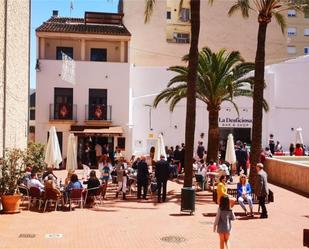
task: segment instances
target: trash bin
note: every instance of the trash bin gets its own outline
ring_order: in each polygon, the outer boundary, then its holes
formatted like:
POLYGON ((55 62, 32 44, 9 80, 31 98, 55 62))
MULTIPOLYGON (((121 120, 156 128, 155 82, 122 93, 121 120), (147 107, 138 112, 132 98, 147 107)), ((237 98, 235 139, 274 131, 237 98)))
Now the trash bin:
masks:
POLYGON ((192 215, 195 210, 195 189, 194 189, 191 187, 183 187, 181 191, 181 211, 184 212, 190 212, 192 215))

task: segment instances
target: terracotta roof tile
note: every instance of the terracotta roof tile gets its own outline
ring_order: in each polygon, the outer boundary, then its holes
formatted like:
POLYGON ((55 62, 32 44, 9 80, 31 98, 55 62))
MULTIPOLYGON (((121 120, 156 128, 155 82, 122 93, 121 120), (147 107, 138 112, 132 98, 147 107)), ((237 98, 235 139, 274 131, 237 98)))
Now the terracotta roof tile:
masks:
POLYGON ((118 35, 131 36, 130 32, 127 29, 123 24, 119 25, 107 24, 85 24, 84 18, 78 18, 58 17, 52 17, 40 26, 36 30, 36 32, 49 32, 72 33, 92 34, 113 35, 118 35))

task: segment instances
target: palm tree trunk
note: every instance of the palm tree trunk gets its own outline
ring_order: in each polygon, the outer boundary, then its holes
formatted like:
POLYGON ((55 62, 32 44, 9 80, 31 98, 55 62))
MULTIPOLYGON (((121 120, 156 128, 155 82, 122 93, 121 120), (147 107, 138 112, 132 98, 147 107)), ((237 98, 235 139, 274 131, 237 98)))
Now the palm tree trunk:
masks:
POLYGON ((198 45, 200 25, 200 0, 190 0, 191 8, 191 41, 189 55, 189 62, 188 83, 187 98, 186 119, 185 142, 185 164, 184 168, 185 172, 184 183, 184 187, 192 187, 192 174, 194 142, 195 125, 196 113, 196 83, 198 63, 198 45))
POLYGON ((257 173, 255 165, 260 162, 261 147, 262 139, 262 131, 263 109, 263 96, 264 88, 265 54, 265 45, 267 26, 268 24, 265 22, 260 22, 259 24, 258 37, 258 41, 255 62, 255 79, 253 99, 253 114, 252 137, 251 160, 250 176, 249 178, 251 183, 255 188, 257 173))
POLYGON ((212 160, 212 161, 217 162, 218 160, 219 140, 219 127, 218 123, 219 111, 218 109, 213 109, 209 110, 209 123, 208 136, 207 157, 206 161, 208 162, 212 160))

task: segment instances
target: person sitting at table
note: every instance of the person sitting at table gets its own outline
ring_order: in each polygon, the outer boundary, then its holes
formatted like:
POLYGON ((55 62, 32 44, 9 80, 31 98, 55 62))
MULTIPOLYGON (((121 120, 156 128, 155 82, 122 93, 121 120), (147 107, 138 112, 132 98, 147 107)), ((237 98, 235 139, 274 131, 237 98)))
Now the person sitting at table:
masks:
POLYGON ((228 196, 230 201, 230 207, 232 208, 234 205, 236 201, 237 200, 233 197, 229 195, 228 195, 227 191, 226 182, 227 180, 226 175, 221 175, 219 179, 219 182, 217 186, 217 204, 220 205, 220 201, 222 196, 228 196))
POLYGON ((47 176, 47 180, 44 182, 45 190, 48 189, 52 189, 57 195, 59 198, 61 195, 61 193, 59 189, 58 190, 54 181, 54 176, 51 174, 47 176))
MULTIPOLYGON (((217 172, 218 169, 216 163, 215 163, 211 160, 210 160, 207 167, 207 171, 211 173, 216 172, 217 172)), ((213 185, 215 180, 215 176, 211 174, 209 174, 210 184, 211 185, 213 185)))
POLYGON ((70 169, 69 171, 68 169, 68 173, 66 178, 65 179, 64 186, 67 187, 71 180, 71 176, 75 173, 75 170, 70 169))
POLYGON ((203 177, 204 180, 206 178, 207 170, 207 168, 205 164, 204 165, 204 160, 202 159, 199 166, 197 170, 197 173, 195 174, 200 175, 203 177))
POLYGON ((39 181, 36 173, 31 173, 31 178, 28 182, 28 186, 26 186, 30 189, 31 187, 35 187, 40 189, 41 192, 45 191, 44 190, 44 185, 39 181))
POLYGON ((53 176, 53 180, 55 181, 57 180, 57 176, 53 173, 53 167, 51 166, 47 166, 46 170, 43 174, 42 177, 43 181, 49 180, 47 179, 49 175, 52 175, 53 176))
POLYGON ((70 181, 66 188, 66 189, 69 193, 72 189, 82 189, 83 187, 81 183, 78 179, 78 178, 77 174, 72 174, 71 177, 70 181))
POLYGON ((295 150, 294 151, 294 155, 297 156, 303 156, 303 147, 302 149, 301 144, 297 143, 296 146, 295 150))
POLYGON ((254 217, 253 216, 253 205, 251 193, 251 187, 250 183, 247 182, 247 178, 246 175, 241 175, 239 179, 239 183, 237 185, 237 198, 240 205, 243 209, 245 211, 245 215, 248 215, 247 210, 244 203, 245 199, 247 201, 250 209, 250 216, 254 217))
POLYGON ((88 194, 86 202, 89 203, 93 202, 93 198, 92 197, 97 193, 97 189, 92 189, 100 186, 100 182, 98 178, 96 177, 96 173, 93 169, 90 173, 90 178, 86 181, 83 182, 83 184, 87 184, 88 194))

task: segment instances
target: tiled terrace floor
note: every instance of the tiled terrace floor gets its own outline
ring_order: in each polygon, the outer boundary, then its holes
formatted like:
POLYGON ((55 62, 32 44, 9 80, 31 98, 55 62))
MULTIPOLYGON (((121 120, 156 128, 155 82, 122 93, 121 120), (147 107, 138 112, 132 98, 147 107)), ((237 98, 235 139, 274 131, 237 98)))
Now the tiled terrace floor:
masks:
MULTIPOLYGON (((217 206, 212 201, 210 192, 197 192, 196 205, 196 213, 192 216, 180 213, 180 193, 181 185, 175 182, 168 182, 168 202, 157 204, 155 198, 145 201, 137 201, 135 196, 129 196, 128 201, 116 200, 113 189, 109 191, 108 198, 101 207, 90 209, 76 209, 72 212, 54 211, 43 213, 25 210, 18 214, 12 215, 0 215, 0 248, 186 248, 219 248, 218 235, 213 232, 213 223, 217 206), (167 236, 181 236, 180 240, 167 242, 161 239, 167 236), (46 238, 46 234, 62 234, 63 238, 46 238), (32 238, 19 238, 19 234, 31 234, 36 236, 32 238)), ((231 248, 302 248, 303 228, 309 228, 309 199, 275 186, 270 185, 275 195, 275 202, 268 205, 269 219, 246 218, 242 215, 242 211, 238 204, 233 208, 238 219, 232 223, 231 248)), ((65 172, 56 172, 61 175, 65 172)), ((257 205, 255 205, 255 211, 257 211, 257 205)))

